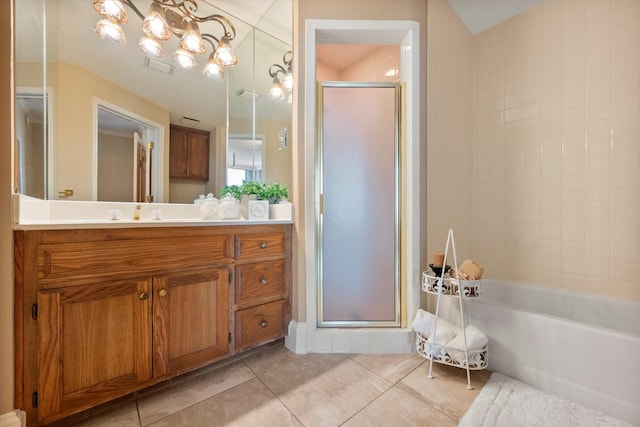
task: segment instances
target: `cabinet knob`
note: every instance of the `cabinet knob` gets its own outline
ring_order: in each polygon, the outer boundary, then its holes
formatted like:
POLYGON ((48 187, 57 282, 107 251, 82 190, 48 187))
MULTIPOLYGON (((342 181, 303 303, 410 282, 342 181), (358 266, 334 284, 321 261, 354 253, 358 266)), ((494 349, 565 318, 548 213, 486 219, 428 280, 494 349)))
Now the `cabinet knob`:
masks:
POLYGON ((266 249, 267 247, 267 243, 265 242, 261 242, 260 244, 260 248, 262 249, 266 249))
POLYGON ((148 299, 148 294, 146 292, 142 292, 139 296, 140 301, 141 300, 145 300, 148 299))
POLYGON ((267 278, 263 277, 261 278, 260 278, 259 282, 262 284, 266 284, 267 282, 267 278))
POLYGON ((260 322, 260 326, 263 328, 266 328, 268 324, 269 323, 265 320, 264 320, 260 322))
POLYGON ((159 292, 159 296, 163 297, 167 295, 167 293, 168 293, 166 289, 161 289, 159 292))

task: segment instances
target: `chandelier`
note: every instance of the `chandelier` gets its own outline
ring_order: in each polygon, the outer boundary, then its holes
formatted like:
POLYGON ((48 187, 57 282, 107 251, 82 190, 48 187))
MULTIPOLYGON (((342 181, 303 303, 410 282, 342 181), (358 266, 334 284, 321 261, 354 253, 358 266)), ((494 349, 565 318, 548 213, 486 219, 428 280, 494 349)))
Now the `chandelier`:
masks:
POLYGON ((133 0, 93 0, 93 6, 102 18, 95 26, 95 31, 101 39, 110 38, 123 45, 126 41, 121 25, 129 21, 124 5, 130 8, 142 21, 142 37, 138 44, 139 49, 147 55, 159 57, 164 54, 162 43, 175 36, 180 39, 179 46, 173 55, 173 60, 186 69, 193 69, 197 66, 195 55, 204 55, 206 51, 205 41, 211 46, 211 51, 203 71, 204 76, 219 78, 224 76, 224 67, 233 67, 238 61, 230 42, 236 37, 236 30, 228 18, 218 14, 203 16, 197 15, 198 5, 196 0, 152 0, 149 10, 146 16, 134 5, 133 0), (201 33, 198 25, 205 22, 217 22, 222 28, 222 35, 218 37, 208 33, 201 33))
POLYGON ((279 64, 272 64, 269 69, 269 74, 273 81, 269 92, 274 99, 280 100, 284 99, 286 92, 290 93, 293 87, 292 59, 293 59, 292 51, 287 51, 283 56, 284 67, 279 64), (277 75, 282 74, 282 81, 277 75))

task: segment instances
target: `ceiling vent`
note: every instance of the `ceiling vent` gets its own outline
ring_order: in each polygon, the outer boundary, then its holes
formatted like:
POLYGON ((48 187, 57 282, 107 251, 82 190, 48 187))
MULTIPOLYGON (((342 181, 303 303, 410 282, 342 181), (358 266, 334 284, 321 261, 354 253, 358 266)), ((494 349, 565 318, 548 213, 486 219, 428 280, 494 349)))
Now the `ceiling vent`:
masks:
POLYGON ((180 118, 179 121, 182 125, 193 127, 197 126, 200 124, 200 120, 184 116, 180 118))
POLYGON ((153 70, 167 74, 172 74, 175 68, 175 65, 165 63, 145 56, 144 61, 144 66, 153 70))
POLYGON ((243 89, 241 87, 235 94, 241 98, 244 99, 249 100, 253 100, 255 96, 256 100, 260 99, 261 95, 256 94, 252 91, 243 89))

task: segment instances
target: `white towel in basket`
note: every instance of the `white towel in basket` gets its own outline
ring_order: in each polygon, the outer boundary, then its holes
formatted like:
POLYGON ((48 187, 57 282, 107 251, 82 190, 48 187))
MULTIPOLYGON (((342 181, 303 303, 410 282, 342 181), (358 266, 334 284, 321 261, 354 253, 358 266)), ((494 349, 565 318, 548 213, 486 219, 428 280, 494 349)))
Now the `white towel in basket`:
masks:
POLYGON ((430 336, 432 329, 433 320, 435 319, 435 315, 422 309, 418 309, 414 318, 412 325, 413 330, 419 333, 425 337, 430 336))
MULTIPOLYGON (((480 350, 486 346, 488 342, 486 335, 472 325, 468 325, 465 329, 467 346, 467 351, 480 350)), ((461 331, 450 341, 446 345, 449 350, 449 353, 456 362, 463 363, 465 359, 464 342, 464 336, 461 331)))
MULTIPOLYGON (((433 327, 426 342, 432 343, 433 351, 436 355, 440 353, 442 345, 443 347, 461 332, 461 328, 453 324, 442 318, 438 319, 437 327, 435 331, 435 336, 433 333, 433 327)), ((435 327, 435 321, 434 324, 435 327)))

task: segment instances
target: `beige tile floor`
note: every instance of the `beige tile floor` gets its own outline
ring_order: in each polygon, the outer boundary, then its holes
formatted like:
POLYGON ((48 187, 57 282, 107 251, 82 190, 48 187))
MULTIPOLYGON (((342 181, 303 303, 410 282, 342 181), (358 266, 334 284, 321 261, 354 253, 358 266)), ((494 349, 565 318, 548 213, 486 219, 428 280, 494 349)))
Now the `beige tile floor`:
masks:
POLYGON ((295 355, 279 343, 224 364, 206 368, 182 381, 155 393, 139 398, 82 422, 76 426, 251 426, 403 426, 456 426, 491 374, 487 371, 471 372, 472 390, 466 389, 466 371, 433 363, 433 379, 428 378, 429 362, 417 354, 317 354, 295 355))

